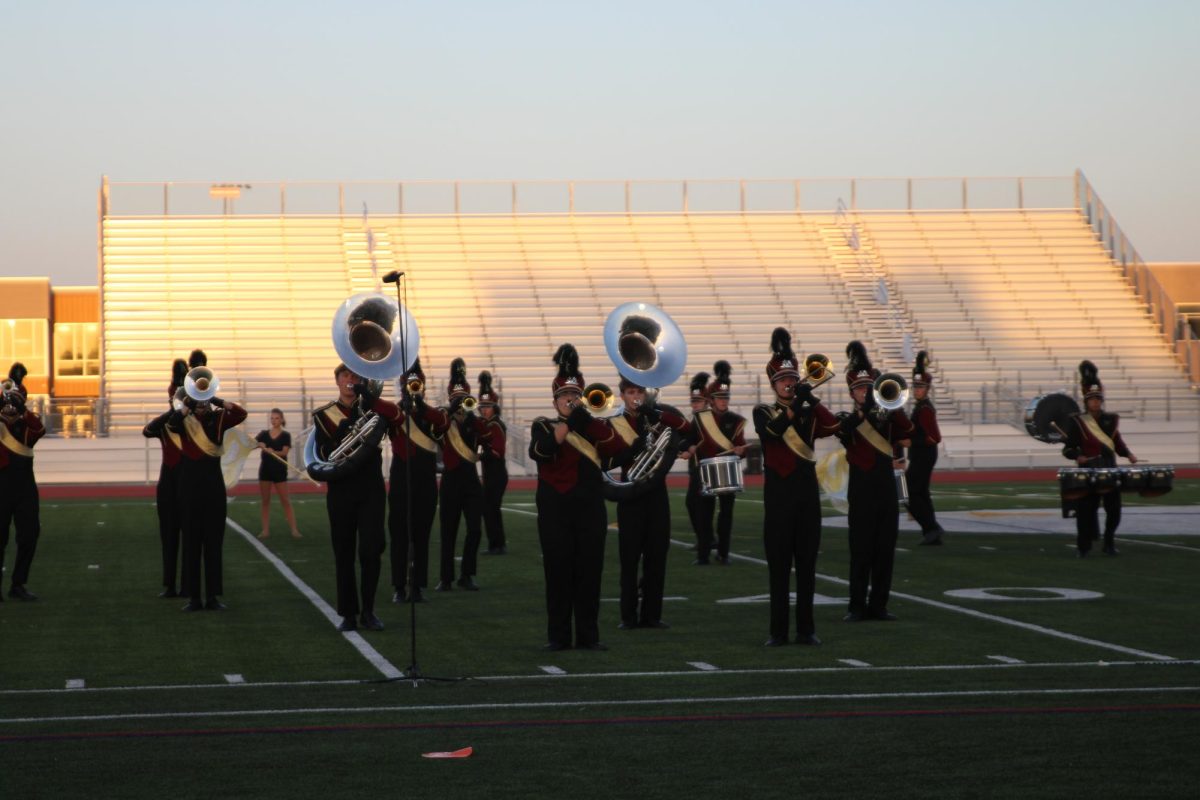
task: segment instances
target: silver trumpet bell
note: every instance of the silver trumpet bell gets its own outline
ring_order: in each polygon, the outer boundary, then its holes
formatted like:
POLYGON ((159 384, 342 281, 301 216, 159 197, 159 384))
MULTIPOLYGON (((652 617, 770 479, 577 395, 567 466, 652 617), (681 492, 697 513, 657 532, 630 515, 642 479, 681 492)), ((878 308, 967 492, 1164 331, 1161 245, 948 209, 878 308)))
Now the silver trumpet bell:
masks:
POLYGON ((335 350, 342 361, 354 373, 366 378, 384 381, 393 379, 405 373, 416 359, 419 347, 419 329, 413 316, 394 299, 380 292, 365 292, 351 296, 340 305, 334 316, 332 324, 332 337, 335 350))
POLYGON ((876 405, 888 412, 902 408, 906 404, 909 392, 907 383, 904 377, 898 373, 884 373, 875 379, 872 390, 876 405))
POLYGON ((687 346, 683 334, 670 316, 654 305, 640 302, 628 302, 617 307, 609 315, 604 326, 604 340, 607 354, 621 375, 643 387, 660 388, 674 383, 684 371, 687 359, 687 346))
POLYGON ((206 366, 198 366, 190 370, 185 377, 183 388, 186 395, 194 401, 201 403, 210 401, 216 394, 220 386, 220 382, 215 373, 206 366))

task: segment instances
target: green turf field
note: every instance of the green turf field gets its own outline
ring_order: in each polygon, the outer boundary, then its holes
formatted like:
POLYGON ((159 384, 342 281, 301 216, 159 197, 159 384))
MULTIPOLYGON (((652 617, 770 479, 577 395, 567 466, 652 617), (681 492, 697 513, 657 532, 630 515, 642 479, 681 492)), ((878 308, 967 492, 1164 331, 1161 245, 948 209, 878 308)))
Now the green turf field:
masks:
MULTIPOLYGON (((845 624, 846 530, 826 527, 819 564, 817 626, 823 646, 767 649, 766 569, 760 541, 761 491, 748 490, 737 506, 732 566, 694 567, 682 490, 675 492, 665 611, 671 630, 618 631, 616 602, 603 603, 600 628, 610 651, 545 653, 544 594, 530 491, 507 497, 508 556, 480 556, 479 592, 434 593, 418 608, 418 663, 424 675, 465 679, 420 684, 386 678, 411 665, 409 607, 390 604, 386 558, 378 611, 388 629, 348 637, 337 633, 318 605, 333 602, 333 569, 322 498, 300 497, 296 506, 304 539, 291 540, 279 512, 265 548, 231 526, 225 546, 227 612, 182 614, 180 600, 157 600, 159 551, 153 502, 44 502, 43 533, 29 586, 41 599, 0 605, 0 798, 316 796, 483 792, 489 797, 724 797, 741 791, 759 797, 858 797, 883 791, 895 797, 1194 796, 1200 784, 1200 611, 1194 597, 1200 554, 1200 481, 1180 481, 1171 495, 1146 504, 1196 505, 1196 514, 1170 534, 1119 539, 1120 557, 1075 559, 1072 536, 953 533, 942 548, 917 547, 918 535, 902 533, 891 608, 900 622, 845 624), (946 591, 1003 586, 1009 599, 970 599, 946 591), (1100 593, 1090 600, 1047 599, 1046 587, 1100 593), (427 760, 422 752, 475 748, 467 760, 427 760)), ((1057 494, 1046 484, 937 486, 938 511, 1054 506, 1057 494)), ((229 506, 235 526, 257 534, 258 500, 242 497, 229 506)), ((610 532, 602 596, 616 601, 618 580, 616 532, 610 532)))

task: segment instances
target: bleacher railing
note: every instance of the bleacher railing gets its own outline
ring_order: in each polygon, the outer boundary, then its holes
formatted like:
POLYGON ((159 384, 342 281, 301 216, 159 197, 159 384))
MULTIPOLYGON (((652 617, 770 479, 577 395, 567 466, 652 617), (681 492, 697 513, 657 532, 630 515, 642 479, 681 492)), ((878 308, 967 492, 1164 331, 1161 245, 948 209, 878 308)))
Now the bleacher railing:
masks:
POLYGON ((1193 385, 1200 384, 1200 340, 1182 312, 1140 256, 1082 172, 1078 169, 1075 174, 1077 205, 1091 226, 1097 238, 1121 267, 1125 276, 1145 303, 1164 336, 1168 339, 1180 362, 1184 366, 1193 385))
POLYGON ((100 192, 102 217, 177 216, 358 215, 368 208, 371 214, 540 214, 834 212, 841 200, 848 197, 850 210, 939 210, 1076 209, 1077 180, 1069 176, 1041 177, 880 177, 777 179, 683 179, 620 181, 600 180, 287 182, 283 181, 205 182, 131 182, 103 180, 100 192))

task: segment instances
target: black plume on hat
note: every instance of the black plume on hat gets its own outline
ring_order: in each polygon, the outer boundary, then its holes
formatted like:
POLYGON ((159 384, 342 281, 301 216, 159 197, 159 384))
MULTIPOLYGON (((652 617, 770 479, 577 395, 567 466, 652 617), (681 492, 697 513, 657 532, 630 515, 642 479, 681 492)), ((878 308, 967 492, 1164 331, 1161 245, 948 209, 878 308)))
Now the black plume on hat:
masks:
POLYGON ((488 371, 481 371, 478 376, 478 390, 480 395, 488 394, 492 394, 492 374, 488 371))
POLYGON ((415 375, 419 376, 423 379, 424 374, 418 356, 406 372, 410 376, 415 375))
POLYGON ((865 347, 861 341, 855 340, 848 343, 846 348, 847 364, 847 372, 870 371, 873 369, 865 347))
POLYGON ((729 362, 724 360, 720 360, 714 363, 713 368, 715 376, 715 381, 719 383, 726 384, 730 383, 731 373, 731 366, 729 362))
POLYGON ((709 381, 710 377, 709 373, 705 372, 699 372, 692 377, 689 388, 691 395, 698 392, 703 393, 709 381))
POLYGON ((450 379, 451 383, 466 383, 466 368, 465 361, 461 358, 454 358, 450 365, 450 379))
POLYGON ((1099 383, 1098 370, 1094 363, 1089 360, 1085 360, 1080 363, 1078 367, 1082 382, 1086 385, 1094 385, 1099 383))
POLYGON ((178 385, 182 385, 189 369, 186 361, 182 359, 175 359, 172 366, 172 382, 178 385))
POLYGON ((8 375, 9 379, 19 386, 21 385, 24 378, 28 375, 28 371, 24 364, 20 362, 14 362, 10 368, 8 375))
POLYGON ((558 373, 560 377, 571 377, 579 374, 579 356, 575 347, 569 343, 565 343, 559 347, 554 355, 553 360, 559 367, 558 373))
POLYGON ((922 375, 926 372, 927 352, 923 350, 917 353, 915 364, 913 371, 914 376, 922 375))
POLYGON ((194 349, 190 355, 188 361, 189 368, 193 368, 207 365, 207 357, 203 350, 199 349, 194 349))
POLYGON ((777 327, 773 332, 771 338, 771 349, 777 358, 781 359, 796 360, 795 356, 791 348, 791 335, 784 327, 777 327))

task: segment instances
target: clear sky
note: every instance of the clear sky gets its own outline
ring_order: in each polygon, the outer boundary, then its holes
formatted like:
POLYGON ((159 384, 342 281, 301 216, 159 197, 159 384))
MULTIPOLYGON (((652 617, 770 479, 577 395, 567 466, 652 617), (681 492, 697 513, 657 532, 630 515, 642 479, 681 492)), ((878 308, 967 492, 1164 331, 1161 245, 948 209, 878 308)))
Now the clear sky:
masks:
POLYGON ((103 173, 115 180, 577 179, 973 175, 1066 175, 1081 167, 1146 260, 1200 260, 1200 1, 1088 2, 869 2, 621 2, 253 2, 75 2, 0 0, 0 275, 49 275, 56 284, 96 283, 96 192, 103 173))

